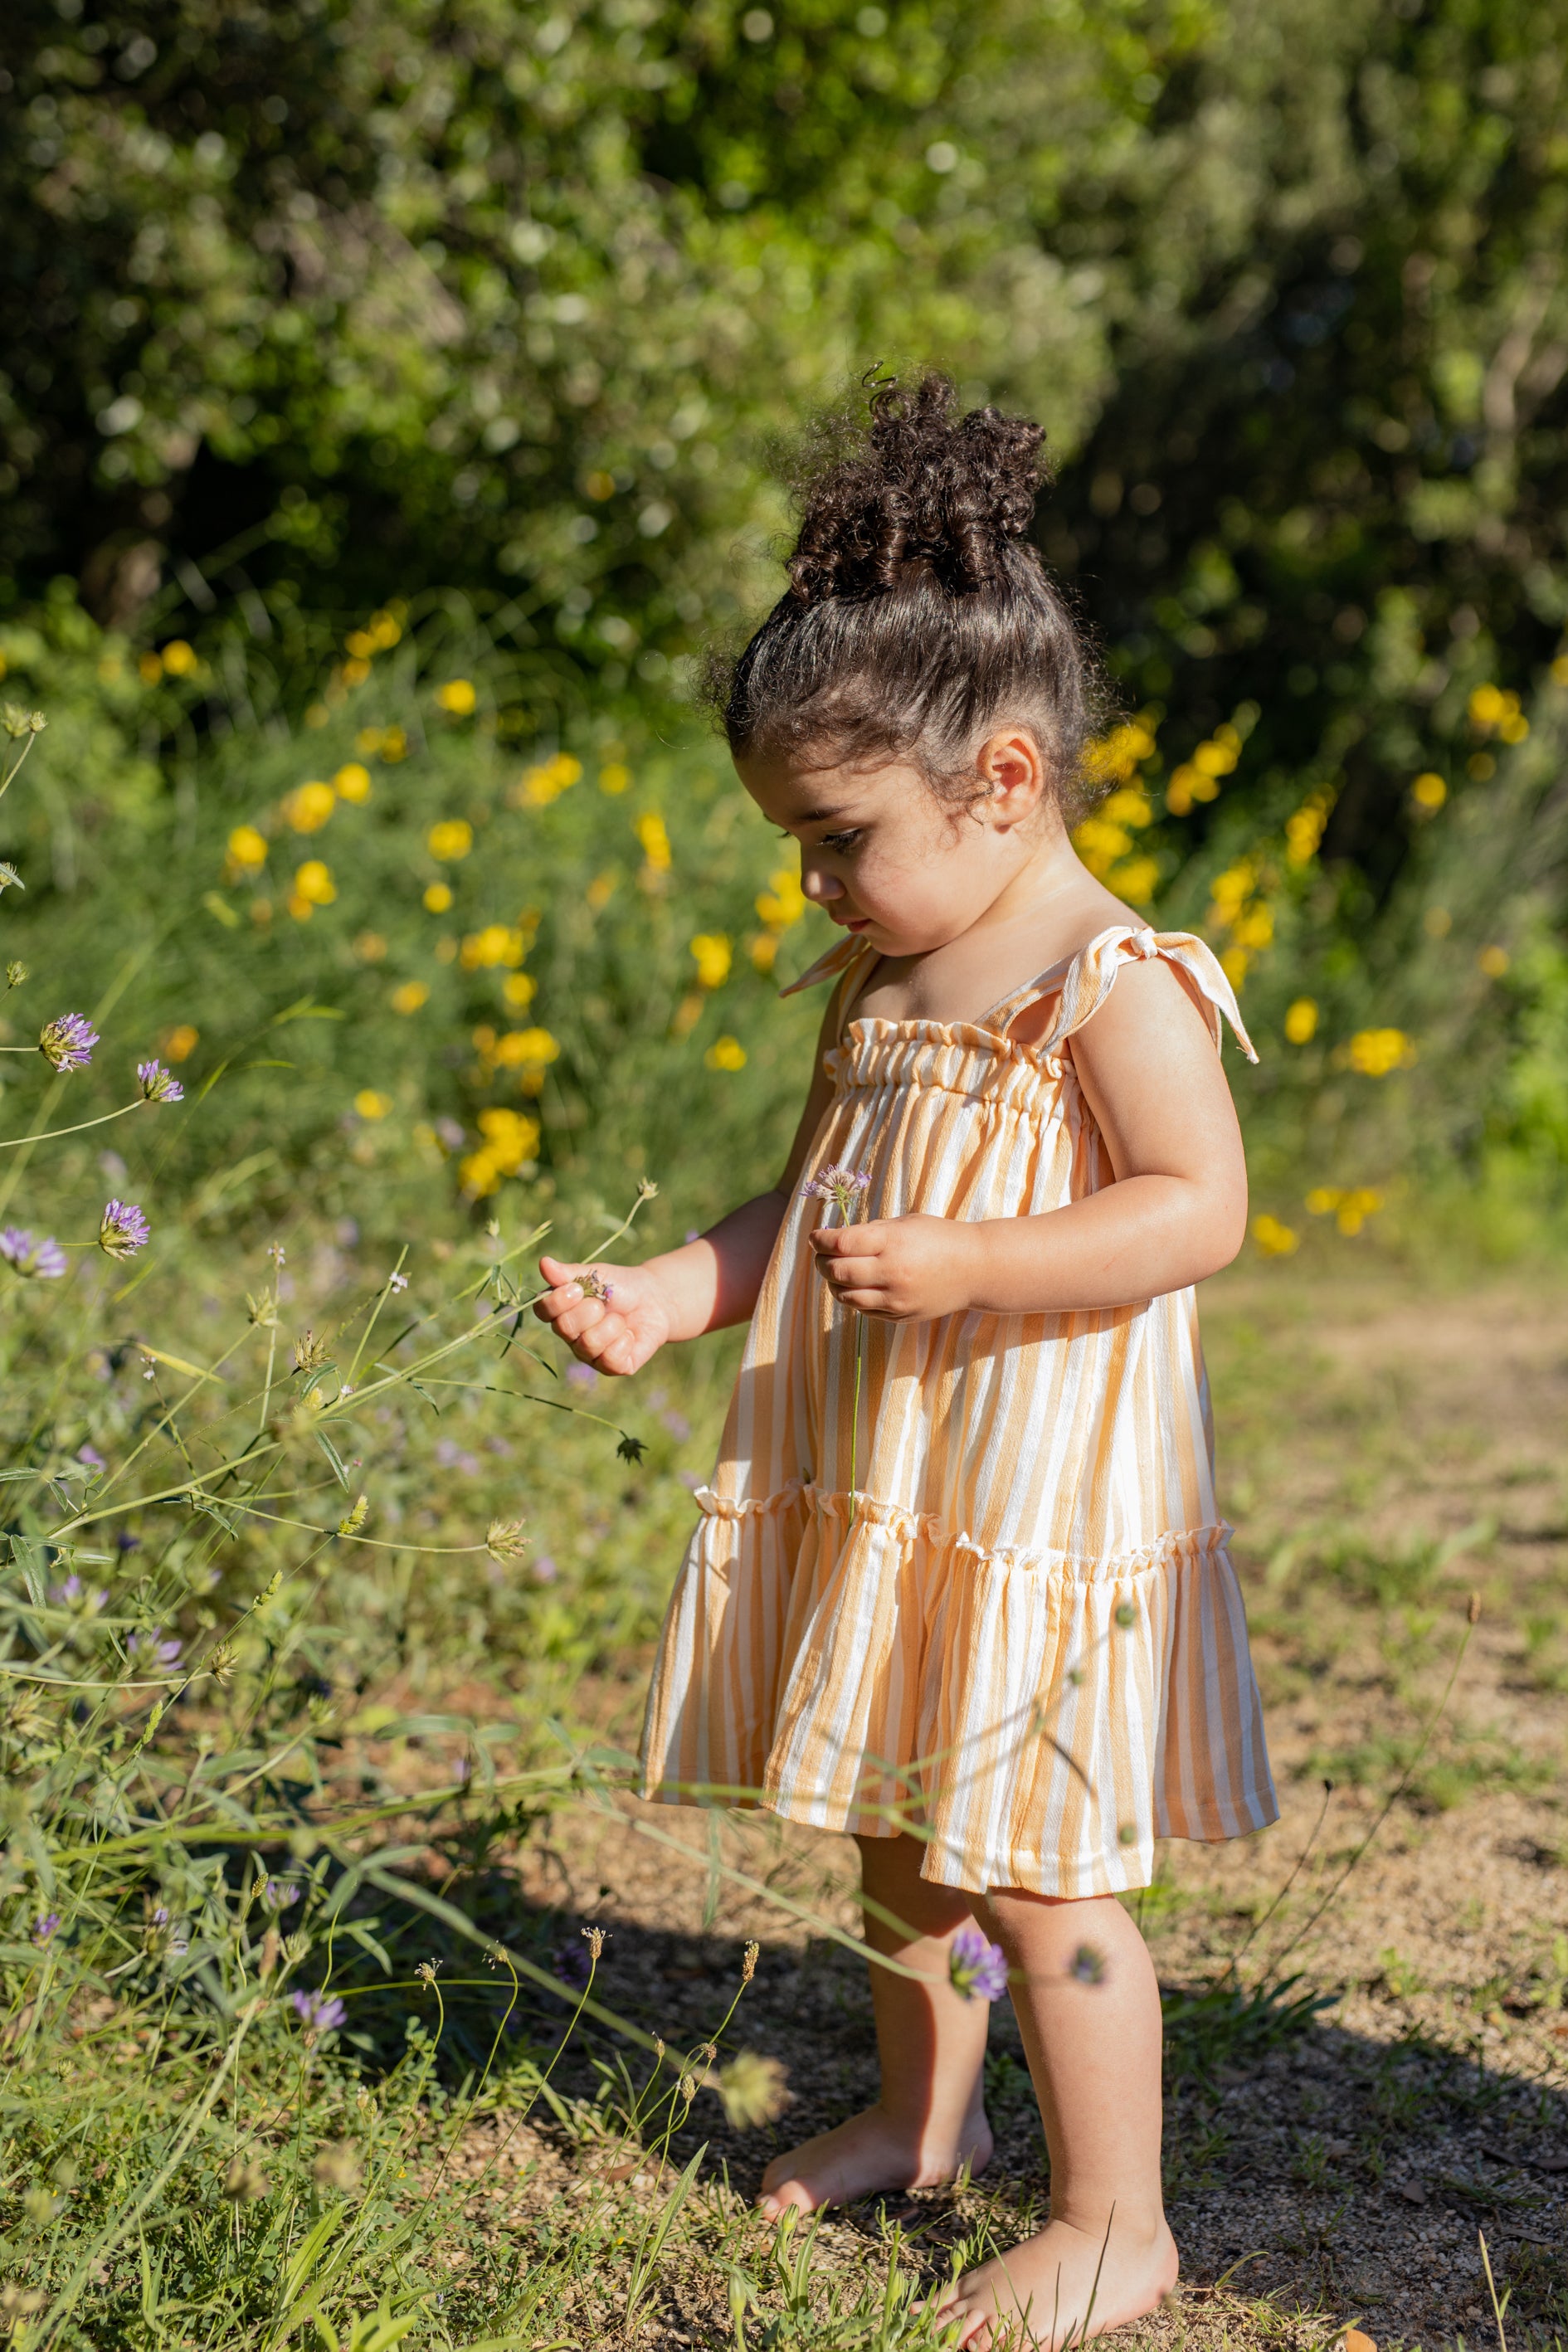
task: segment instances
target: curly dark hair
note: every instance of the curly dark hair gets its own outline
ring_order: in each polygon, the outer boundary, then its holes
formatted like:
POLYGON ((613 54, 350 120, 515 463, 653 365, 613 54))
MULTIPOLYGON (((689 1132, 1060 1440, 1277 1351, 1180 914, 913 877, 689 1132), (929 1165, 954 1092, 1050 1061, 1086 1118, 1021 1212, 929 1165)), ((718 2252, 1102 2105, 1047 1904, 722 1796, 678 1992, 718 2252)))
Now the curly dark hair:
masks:
POLYGON ((929 373, 911 390, 885 378, 872 391, 868 421, 849 429, 829 418, 811 436, 795 490, 802 521, 787 567, 791 585, 735 661, 710 668, 709 688, 734 756, 775 750, 847 761, 909 758, 940 798, 962 807, 976 796, 975 753, 989 733, 1009 722, 1028 726, 1048 760, 1057 802, 1071 823, 1095 796, 1084 779, 1082 752, 1101 712, 1102 692, 1094 656, 1027 536, 1044 474, 1041 426, 986 406, 954 419, 952 383, 929 373))

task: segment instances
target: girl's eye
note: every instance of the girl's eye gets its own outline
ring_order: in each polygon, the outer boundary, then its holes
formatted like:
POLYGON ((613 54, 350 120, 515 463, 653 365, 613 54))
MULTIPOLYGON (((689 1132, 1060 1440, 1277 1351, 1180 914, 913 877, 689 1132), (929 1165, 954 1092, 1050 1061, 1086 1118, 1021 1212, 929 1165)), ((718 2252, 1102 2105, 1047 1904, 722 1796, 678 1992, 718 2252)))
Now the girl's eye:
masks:
POLYGON ((845 852, 851 848, 860 837, 859 830, 851 830, 822 836, 820 846, 835 852, 845 852))

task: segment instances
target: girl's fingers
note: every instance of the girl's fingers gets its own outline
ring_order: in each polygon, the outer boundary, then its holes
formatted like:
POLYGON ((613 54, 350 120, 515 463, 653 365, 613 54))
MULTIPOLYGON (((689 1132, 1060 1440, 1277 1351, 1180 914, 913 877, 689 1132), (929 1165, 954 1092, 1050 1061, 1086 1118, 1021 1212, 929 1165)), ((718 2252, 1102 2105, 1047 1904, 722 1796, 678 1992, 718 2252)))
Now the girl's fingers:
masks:
POLYGON ((876 1258, 861 1256, 825 1262, 822 1270, 832 1287, 841 1296, 847 1286, 862 1286, 876 1283, 879 1269, 876 1258))
POLYGON ((606 1318, 607 1310, 602 1302, 592 1298, 580 1298, 566 1305, 553 1320, 557 1335, 574 1346, 606 1318))

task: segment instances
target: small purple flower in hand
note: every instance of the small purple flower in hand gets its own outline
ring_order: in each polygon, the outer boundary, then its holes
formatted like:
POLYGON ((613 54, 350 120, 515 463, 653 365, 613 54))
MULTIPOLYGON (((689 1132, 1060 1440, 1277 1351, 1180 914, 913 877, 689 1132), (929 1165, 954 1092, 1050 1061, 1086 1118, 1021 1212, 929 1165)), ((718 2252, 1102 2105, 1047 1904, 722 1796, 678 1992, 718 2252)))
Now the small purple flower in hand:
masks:
POLYGON ((1008 1967, 1002 1948, 990 1942, 978 1927, 971 1925, 958 1929, 950 1947, 949 1970, 952 1986, 965 2000, 978 1998, 991 2002, 1002 1998, 1008 1990, 1008 1967))
POLYGON ((830 1164, 805 1181, 801 1189, 803 1196, 826 1201, 837 1208, 842 1220, 847 1221, 855 1214, 860 1203, 860 1196, 869 1189, 871 1179, 867 1172, 830 1164))
POLYGON ((591 1268, 575 1278, 584 1297, 595 1299, 603 1304, 608 1304, 614 1297, 614 1287, 595 1269, 591 1268))
POLYGON ((85 1017, 78 1013, 68 1013, 47 1023, 40 1032, 39 1050, 58 1071, 67 1073, 87 1066, 90 1061, 92 1049, 99 1043, 99 1035, 85 1017))
POLYGON ((111 1258, 120 1259, 127 1257, 142 1248, 150 1238, 151 1228, 140 1206, 111 1199, 103 1209, 98 1244, 111 1258))
POLYGON ((334 1996, 330 1997, 321 1990, 297 1990, 291 1995, 292 2004, 307 2029, 314 2032, 333 2029, 342 2023, 346 2014, 343 2000, 334 1996))
POLYGON ((155 1104, 174 1104, 184 1099, 184 1087, 160 1061, 155 1059, 137 1064, 137 1075, 143 1098, 155 1104))

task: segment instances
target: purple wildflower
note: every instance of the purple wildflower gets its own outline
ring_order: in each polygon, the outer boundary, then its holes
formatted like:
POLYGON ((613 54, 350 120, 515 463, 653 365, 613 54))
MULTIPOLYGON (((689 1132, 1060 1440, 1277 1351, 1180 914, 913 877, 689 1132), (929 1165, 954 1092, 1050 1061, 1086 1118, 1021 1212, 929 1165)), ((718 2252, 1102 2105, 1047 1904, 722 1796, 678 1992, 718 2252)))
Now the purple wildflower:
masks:
POLYGON ((867 1172, 830 1164, 805 1181, 801 1189, 803 1197, 818 1199, 828 1202, 837 1209, 841 1219, 847 1221, 856 1212, 859 1204, 859 1196, 868 1190, 872 1179, 867 1172))
POLYGON ((263 1899, 271 1909, 281 1911, 299 1900, 300 1888, 291 1883, 268 1879, 264 1885, 263 1899))
POLYGON ((582 1943, 561 1945, 552 1955, 552 1966, 556 1978, 574 1990, 585 1990, 591 1974, 591 1963, 588 1952, 582 1943))
POLYGON ((51 1912, 38 1916, 33 1930, 33 1941, 39 1946, 47 1944, 54 1935, 60 1923, 60 1915, 57 1912, 51 1912))
POLYGON ((595 1299, 607 1305, 613 1299, 614 1288, 596 1269, 590 1268, 575 1279, 584 1297, 595 1299))
POLYGON ((309 2031, 324 2032, 341 2025, 346 2014, 345 2005, 341 1998, 327 1996, 323 1990, 296 1990, 291 1997, 293 2007, 309 2031))
POLYGON ((153 1911, 153 1922, 154 1926, 161 1928, 168 1924, 169 1913, 166 1906, 160 1906, 153 1911))
POLYGON ((37 1240, 29 1230, 9 1226, 0 1229, 0 1258, 11 1264, 20 1275, 45 1279, 59 1278, 67 1270, 68 1261, 64 1250, 52 1236, 37 1240))
POLYGON ((85 1017, 78 1013, 68 1013, 52 1020, 40 1032, 39 1049, 58 1071, 67 1073, 87 1066, 90 1061, 92 1050, 99 1041, 99 1035, 85 1017))
POLYGON ((1008 1986, 1008 1967, 1002 1948, 990 1942, 977 1926, 970 1925, 958 1929, 950 1947, 949 1973, 953 1989, 966 2000, 977 1998, 993 2002, 1005 1995, 1008 1986))
POLYGON ((51 1589, 51 1599, 58 1604, 81 1608, 90 1612, 102 1609, 108 1601, 108 1590, 101 1588, 90 1589, 85 1586, 79 1575, 72 1571, 60 1584, 51 1589))
POLYGON ((89 1443, 79 1448, 76 1459, 95 1475, 101 1475, 107 1467, 105 1459, 98 1450, 89 1443))
POLYGON ((140 1206, 111 1199, 102 1212, 98 1245, 111 1258, 121 1259, 140 1250, 150 1240, 151 1228, 140 1206))
POLYGON ((127 1640, 127 1652, 142 1663, 152 1665, 172 1666, 178 1661, 183 1645, 179 1639, 164 1638, 163 1626, 153 1626, 147 1634, 132 1634, 127 1640))
POLYGON ((156 1104, 173 1104, 184 1099, 184 1087, 160 1061, 153 1059, 137 1064, 137 1076, 144 1099, 156 1104))
POLYGON ((1075 1952, 1068 1971, 1069 1978, 1084 1985, 1098 1986, 1104 1981, 1107 1965, 1103 1954, 1094 1947, 1086 1943, 1079 1946, 1075 1952))

